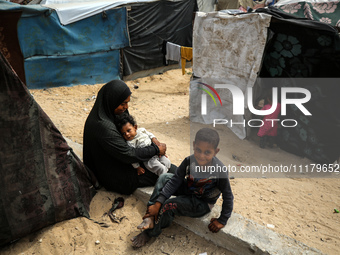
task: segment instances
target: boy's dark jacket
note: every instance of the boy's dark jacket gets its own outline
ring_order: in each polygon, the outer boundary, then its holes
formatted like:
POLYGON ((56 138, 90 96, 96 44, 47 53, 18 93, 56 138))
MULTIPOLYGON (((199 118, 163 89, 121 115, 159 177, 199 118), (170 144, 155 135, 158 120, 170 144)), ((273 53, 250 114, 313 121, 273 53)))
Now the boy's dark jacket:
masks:
POLYGON ((163 188, 157 200, 159 202, 163 204, 171 195, 194 195, 200 198, 204 201, 210 204, 215 204, 221 193, 223 199, 222 210, 218 220, 221 224, 226 225, 227 221, 230 217, 233 209, 233 196, 228 177, 228 173, 220 170, 227 169, 222 162, 217 158, 215 156, 212 160, 210 167, 211 170, 219 170, 214 172, 202 172, 208 170, 208 167, 199 167, 199 166, 193 154, 183 160, 181 164, 177 169, 175 174, 163 188))

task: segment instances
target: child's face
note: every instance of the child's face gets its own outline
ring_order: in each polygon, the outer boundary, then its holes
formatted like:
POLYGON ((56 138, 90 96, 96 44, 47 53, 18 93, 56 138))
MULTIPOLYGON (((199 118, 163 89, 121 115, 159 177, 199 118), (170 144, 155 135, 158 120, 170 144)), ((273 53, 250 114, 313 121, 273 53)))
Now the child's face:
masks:
POLYGON ((133 139, 136 135, 137 131, 137 125, 133 126, 131 123, 127 123, 121 128, 121 132, 125 140, 129 141, 133 139))
POLYGON ((193 142, 194 150, 194 156, 200 166, 210 165, 209 164, 211 163, 213 156, 214 158, 219 151, 219 148, 213 148, 215 147, 211 144, 207 142, 203 141, 193 142))

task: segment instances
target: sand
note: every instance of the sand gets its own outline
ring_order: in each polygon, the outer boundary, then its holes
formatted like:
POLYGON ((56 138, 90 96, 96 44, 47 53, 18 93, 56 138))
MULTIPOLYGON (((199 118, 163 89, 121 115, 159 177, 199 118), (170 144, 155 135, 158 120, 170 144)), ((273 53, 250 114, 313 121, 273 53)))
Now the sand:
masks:
MULTIPOLYGON (((120 223, 113 223, 103 214, 109 210, 113 200, 121 195, 103 190, 98 191, 91 204, 90 212, 92 219, 109 223, 109 228, 104 228, 85 218, 78 218, 58 223, 36 232, 10 245, 0 248, 0 254, 198 254, 206 252, 210 254, 232 254, 175 224, 164 230, 159 238, 151 240, 145 247, 135 250, 131 246, 129 239, 140 232, 136 229, 146 208, 144 204, 133 196, 125 196, 125 206, 115 212, 118 219, 124 217, 120 223)), ((334 213, 334 208, 340 209, 340 183, 338 178, 236 178, 230 180, 235 199, 234 211, 262 225, 272 224, 276 232, 286 235, 328 254, 338 254, 340 243, 339 235, 340 223, 340 213, 334 213)), ((139 127, 144 127, 154 133, 158 140, 167 144, 167 154, 172 162, 178 165, 190 152, 189 91, 191 69, 187 69, 187 73, 183 76, 180 69, 175 69, 165 73, 126 82, 133 92, 129 109, 130 113, 136 117, 139 127), (138 89, 133 88, 137 85, 138 89)), ((103 84, 31 90, 33 96, 64 136, 82 145, 84 123, 94 103, 97 93, 103 84)), ((260 149, 256 139, 239 140, 233 133, 226 129, 223 136, 227 141, 220 153, 225 164, 235 165, 284 164, 288 162, 296 165, 312 163, 307 159, 295 156, 276 147, 272 149, 260 149)))

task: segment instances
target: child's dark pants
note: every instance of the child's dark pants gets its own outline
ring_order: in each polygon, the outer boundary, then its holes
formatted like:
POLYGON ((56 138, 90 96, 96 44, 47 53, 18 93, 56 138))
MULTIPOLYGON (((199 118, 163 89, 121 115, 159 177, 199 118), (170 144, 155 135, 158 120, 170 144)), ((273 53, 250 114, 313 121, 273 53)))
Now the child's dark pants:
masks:
MULTIPOLYGON (((198 198, 194 195, 186 195, 178 193, 174 194, 177 197, 167 199, 161 207, 159 213, 157 222, 155 222, 154 228, 145 230, 146 233, 151 237, 157 237, 161 233, 163 228, 168 227, 172 222, 175 216, 175 215, 193 217, 201 217, 210 212, 210 209, 207 203, 198 198)), ((165 185, 171 178, 174 175, 170 173, 161 174, 155 185, 153 193, 149 199, 148 206, 155 204, 157 198, 165 185)))

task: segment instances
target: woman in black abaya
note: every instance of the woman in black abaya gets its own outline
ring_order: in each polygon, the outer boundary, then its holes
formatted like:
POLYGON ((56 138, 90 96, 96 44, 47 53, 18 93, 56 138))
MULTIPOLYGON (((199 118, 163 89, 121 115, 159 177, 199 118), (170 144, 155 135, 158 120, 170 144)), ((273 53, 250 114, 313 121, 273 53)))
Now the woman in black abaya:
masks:
POLYGON ((158 176, 149 171, 145 171, 143 175, 138 175, 136 170, 132 167, 131 163, 141 162, 146 161, 157 154, 164 155, 166 150, 165 144, 161 144, 154 137, 152 145, 144 148, 133 148, 128 145, 114 124, 115 116, 128 111, 128 104, 130 100, 131 91, 123 81, 119 80, 113 80, 102 87, 98 94, 96 101, 85 123, 83 145, 83 156, 85 165, 91 169, 97 178, 100 184, 108 190, 118 192, 124 194, 131 194, 137 187, 151 186, 155 184, 158 176))

